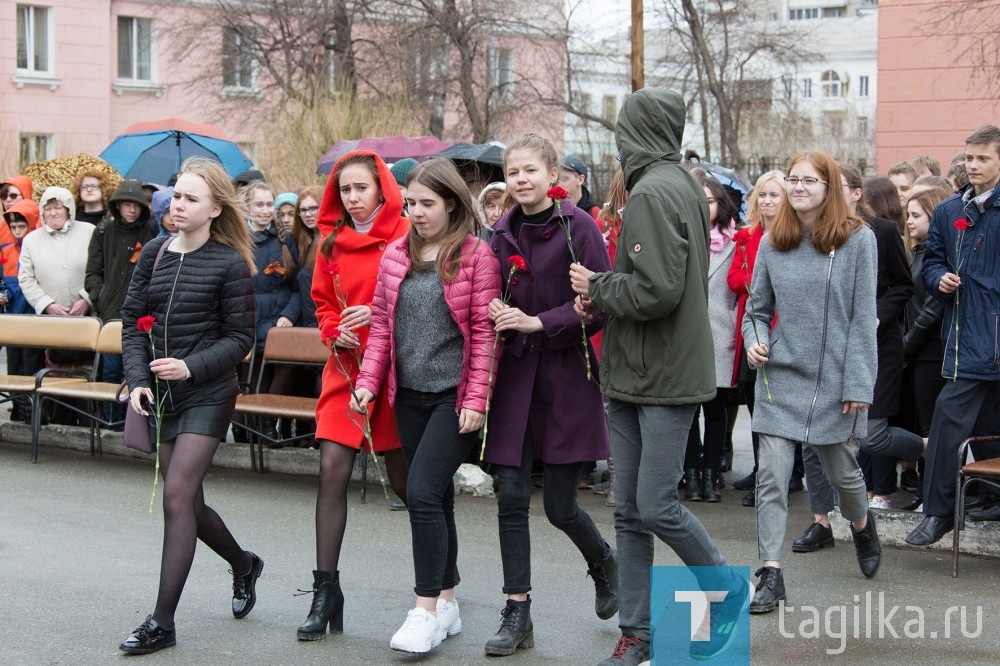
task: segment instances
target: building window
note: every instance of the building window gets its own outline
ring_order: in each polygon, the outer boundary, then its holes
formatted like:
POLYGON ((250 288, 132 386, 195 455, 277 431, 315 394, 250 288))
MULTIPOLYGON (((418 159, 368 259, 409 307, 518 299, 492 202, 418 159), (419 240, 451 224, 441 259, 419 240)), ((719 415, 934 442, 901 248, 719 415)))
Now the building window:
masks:
POLYGON ((246 90, 255 90, 257 81, 257 66, 251 50, 251 41, 248 35, 249 29, 223 28, 222 57, 223 87, 246 90))
POLYGON ((613 95, 604 95, 602 102, 602 117, 609 122, 614 122, 617 116, 618 110, 617 96, 613 95))
POLYGON ((793 78, 787 76, 782 78, 783 90, 783 96, 785 100, 792 100, 794 97, 795 82, 793 78))
POLYGON ((858 93, 859 97, 869 97, 869 76, 864 75, 859 77, 858 82, 858 93))
POLYGON ((738 100, 746 107, 751 108, 770 109, 773 95, 773 83, 771 79, 745 79, 738 82, 737 87, 738 100))
POLYGON ((154 80, 153 71, 153 20, 148 18, 129 17, 119 16, 118 21, 118 78, 123 79, 141 81, 150 81, 154 80))
POLYGON ((52 70, 51 41, 50 37, 51 27, 51 8, 27 5, 16 5, 16 16, 17 45, 16 47, 17 69, 27 72, 42 74, 50 74, 52 70))
POLYGON ((508 103, 513 101, 514 73, 514 53, 512 48, 489 48, 488 53, 488 58, 490 69, 490 81, 494 94, 494 99, 499 102, 508 103))
POLYGON ((846 16, 846 8, 842 7, 834 7, 830 8, 823 8, 823 18, 840 18, 846 16))
POLYGON ((801 89, 803 98, 811 98, 812 94, 812 80, 808 78, 802 80, 802 84, 801 89))
POLYGON ((869 119, 866 117, 857 117, 857 129, 859 136, 863 137, 867 137, 869 133, 869 119))
POLYGON ((841 97, 841 81, 839 76, 834 70, 826 70, 821 76, 821 81, 824 97, 841 97))
POLYGON ((802 8, 798 9, 789 9, 789 20, 803 20, 819 18, 819 8, 802 8))
POLYGON ((29 164, 40 161, 48 160, 53 158, 53 153, 54 143, 52 135, 44 134, 28 134, 22 133, 19 137, 19 157, 21 170, 29 164))
POLYGON ((828 126, 830 134, 833 138, 843 138, 843 119, 838 116, 828 118, 828 126))

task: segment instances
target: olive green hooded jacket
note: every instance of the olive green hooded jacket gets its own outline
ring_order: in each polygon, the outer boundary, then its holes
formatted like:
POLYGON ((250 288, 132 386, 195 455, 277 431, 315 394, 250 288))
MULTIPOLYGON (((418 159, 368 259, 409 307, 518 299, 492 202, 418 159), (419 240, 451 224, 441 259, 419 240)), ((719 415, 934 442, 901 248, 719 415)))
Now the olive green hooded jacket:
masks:
POLYGON ((680 144, 685 124, 685 103, 679 93, 661 88, 645 88, 628 96, 617 118, 616 140, 628 196, 613 272, 595 274, 588 283, 593 303, 606 315, 602 352, 602 389, 607 397, 631 403, 655 405, 698 404, 715 396, 714 351, 707 304, 709 249, 709 210, 704 190, 681 163, 680 144))

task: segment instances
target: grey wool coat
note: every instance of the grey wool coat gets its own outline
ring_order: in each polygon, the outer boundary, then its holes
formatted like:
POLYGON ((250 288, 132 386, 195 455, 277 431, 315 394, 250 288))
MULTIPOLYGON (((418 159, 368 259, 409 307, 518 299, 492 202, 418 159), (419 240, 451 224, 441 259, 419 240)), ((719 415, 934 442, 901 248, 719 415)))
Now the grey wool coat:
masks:
POLYGON ((747 350, 755 343, 754 320, 760 340, 769 346, 769 357, 765 366, 769 387, 764 386, 764 373, 757 372, 756 402, 752 425, 753 431, 816 445, 826 445, 845 442, 852 433, 860 437, 867 435, 867 417, 842 414, 844 401, 872 402, 877 369, 876 246, 874 233, 867 226, 852 234, 832 255, 819 252, 806 237, 797 248, 779 252, 764 237, 754 267, 751 296, 741 328, 747 350), (772 331, 768 328, 775 314, 779 317, 772 331))
POLYGON ((716 388, 729 388, 735 385, 736 349, 736 336, 735 332, 737 296, 728 286, 727 277, 735 252, 735 243, 730 240, 722 250, 711 256, 708 271, 708 311, 714 346, 716 381, 716 388))

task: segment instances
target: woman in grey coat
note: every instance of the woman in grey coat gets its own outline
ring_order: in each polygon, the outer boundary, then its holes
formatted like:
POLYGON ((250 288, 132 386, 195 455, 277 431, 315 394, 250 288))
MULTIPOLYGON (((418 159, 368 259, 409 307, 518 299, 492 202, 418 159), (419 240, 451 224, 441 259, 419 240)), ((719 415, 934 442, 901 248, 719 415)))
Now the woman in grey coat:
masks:
POLYGON ((786 179, 787 197, 757 255, 750 297, 742 327, 749 364, 764 369, 758 374, 757 401, 752 428, 760 436, 760 466, 757 478, 758 555, 763 562, 750 612, 766 614, 786 598, 781 566, 787 519, 787 489, 797 441, 815 446, 825 475, 840 497, 841 514, 850 521, 861 572, 870 579, 878 572, 882 551, 872 514, 868 510, 865 483, 856 459, 859 438, 866 436, 867 420, 863 414, 872 402, 877 367, 876 254, 875 237, 862 220, 849 212, 838 166, 829 155, 813 151, 793 158, 786 179), (770 325, 776 313, 779 318, 772 331, 770 325))

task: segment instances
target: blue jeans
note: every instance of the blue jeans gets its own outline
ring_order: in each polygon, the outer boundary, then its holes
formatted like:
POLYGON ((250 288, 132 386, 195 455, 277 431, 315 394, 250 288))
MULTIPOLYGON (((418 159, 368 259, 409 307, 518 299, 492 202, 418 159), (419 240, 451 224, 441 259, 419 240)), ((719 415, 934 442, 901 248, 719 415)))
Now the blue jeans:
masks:
POLYGON ((438 393, 427 393, 399 387, 395 404, 395 417, 404 454, 409 468, 406 497, 410 523, 415 576, 414 594, 423 597, 438 597, 442 589, 454 588, 460 579, 457 567, 458 542, 454 511, 455 492, 453 476, 477 442, 477 433, 459 434, 458 417, 456 410, 457 391, 453 389, 438 393))

